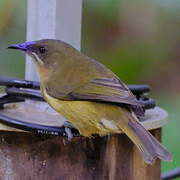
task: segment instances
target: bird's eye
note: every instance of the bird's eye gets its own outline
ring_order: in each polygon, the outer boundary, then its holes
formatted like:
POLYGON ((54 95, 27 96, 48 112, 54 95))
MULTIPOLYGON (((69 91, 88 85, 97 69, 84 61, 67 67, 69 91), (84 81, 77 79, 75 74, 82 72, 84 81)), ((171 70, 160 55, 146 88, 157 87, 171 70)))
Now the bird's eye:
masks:
POLYGON ((39 47, 39 52, 43 54, 43 53, 47 52, 46 51, 45 47, 39 47))

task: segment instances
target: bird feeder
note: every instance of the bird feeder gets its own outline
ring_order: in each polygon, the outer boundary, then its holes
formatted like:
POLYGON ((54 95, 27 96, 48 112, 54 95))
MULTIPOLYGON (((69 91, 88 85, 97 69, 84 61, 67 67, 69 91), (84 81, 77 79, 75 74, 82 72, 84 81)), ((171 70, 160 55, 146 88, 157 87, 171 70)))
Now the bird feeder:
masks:
MULTIPOLYGON (((0 85, 6 86, 5 94, 2 94, 0 100, 0 123, 0 147, 0 175, 1 179, 13 179, 18 180, 35 179, 39 180, 43 179, 52 180, 58 179, 67 180, 93 180, 156 180, 160 179, 160 160, 156 160, 153 165, 149 165, 145 164, 138 150, 128 137, 122 133, 120 134, 101 137, 95 136, 92 138, 86 138, 79 135, 77 130, 66 124, 66 120, 56 112, 49 107, 40 94, 39 87, 38 78, 31 63, 27 57, 26 70, 26 80, 1 78, 0 85), (74 136, 70 142, 67 138, 67 127, 72 129, 74 136)), ((28 0, 27 40, 35 40, 45 38, 53 38, 60 39, 69 43, 80 50, 81 18, 81 14, 82 0, 52 0, 51 2, 47 0, 28 0)), ((149 91, 149 86, 137 86, 128 86, 141 102, 145 104, 146 109, 145 118, 140 121, 146 129, 148 129, 160 142, 161 138, 161 128, 167 121, 167 113, 159 107, 155 107, 154 101, 143 95, 149 91)))

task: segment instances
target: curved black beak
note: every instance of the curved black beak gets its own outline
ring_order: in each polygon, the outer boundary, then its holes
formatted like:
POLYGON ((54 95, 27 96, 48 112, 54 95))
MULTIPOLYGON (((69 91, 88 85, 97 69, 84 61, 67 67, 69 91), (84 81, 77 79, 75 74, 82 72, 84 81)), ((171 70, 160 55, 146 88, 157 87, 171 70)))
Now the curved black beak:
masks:
POLYGON ((17 49, 23 51, 27 51, 27 44, 25 43, 21 43, 23 44, 14 44, 7 47, 10 49, 17 49))

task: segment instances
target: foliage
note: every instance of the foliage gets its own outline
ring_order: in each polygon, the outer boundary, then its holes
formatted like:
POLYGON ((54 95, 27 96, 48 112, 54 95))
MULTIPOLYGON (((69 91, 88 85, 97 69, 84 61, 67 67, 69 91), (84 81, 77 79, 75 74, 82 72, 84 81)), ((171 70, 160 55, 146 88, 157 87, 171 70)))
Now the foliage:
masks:
POLYGON ((25 12, 26 8, 25 3, 24 1, 21 2, 17 0, 12 1, 10 0, 0 0, 0 20, 1 18, 0 25, 0 72, 0 76, 12 76, 10 77, 16 76, 23 77, 24 73, 24 62, 22 54, 21 54, 17 52, 7 51, 7 45, 15 43, 20 42, 25 40, 25 25, 26 16, 25 12))

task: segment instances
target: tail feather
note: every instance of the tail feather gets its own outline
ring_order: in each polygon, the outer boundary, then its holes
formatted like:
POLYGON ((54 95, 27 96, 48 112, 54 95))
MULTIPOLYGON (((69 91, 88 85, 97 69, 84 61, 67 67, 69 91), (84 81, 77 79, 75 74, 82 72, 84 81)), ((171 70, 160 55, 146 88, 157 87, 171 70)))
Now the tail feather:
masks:
POLYGON ((143 156, 145 162, 149 164, 152 164, 155 159, 158 158, 165 161, 171 161, 172 159, 171 153, 157 141, 151 134, 151 133, 146 130, 139 122, 135 121, 129 121, 128 124, 128 126, 132 132, 131 132, 129 137, 137 146, 141 152, 143 156))
POLYGON ((172 157, 170 152, 168 152, 168 150, 160 144, 156 138, 152 136, 153 135, 142 126, 144 125, 141 125, 133 112, 126 111, 126 120, 120 120, 121 124, 118 124, 119 128, 134 142, 142 154, 145 162, 148 164, 152 164, 155 159, 158 158, 165 161, 172 161, 172 157), (128 117, 128 122, 127 120, 128 117))

